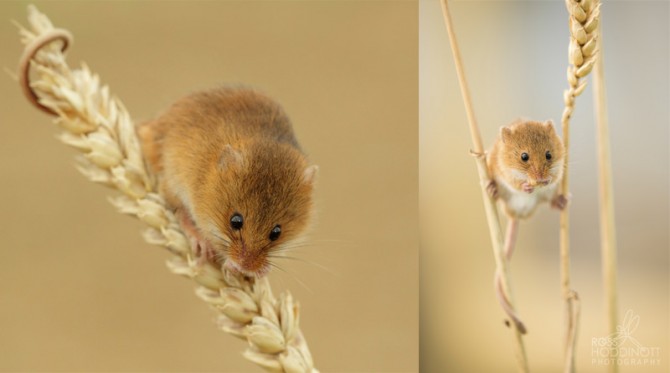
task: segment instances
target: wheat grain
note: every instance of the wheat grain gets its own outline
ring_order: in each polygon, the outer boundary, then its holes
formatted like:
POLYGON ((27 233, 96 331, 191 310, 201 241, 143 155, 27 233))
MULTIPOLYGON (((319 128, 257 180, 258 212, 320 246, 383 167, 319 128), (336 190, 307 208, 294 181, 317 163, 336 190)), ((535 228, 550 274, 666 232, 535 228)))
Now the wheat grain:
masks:
POLYGON ((596 62, 597 54, 598 38, 597 31, 600 18, 600 4, 598 0, 566 0, 566 4, 569 14, 570 41, 568 54, 570 64, 567 71, 567 79, 570 87, 564 92, 564 101, 565 107, 562 116, 562 123, 564 126, 569 123, 570 118, 574 110, 575 99, 583 92, 588 82, 580 80, 591 72, 596 62))
POLYGON ((149 226, 143 235, 147 242, 165 247, 175 256, 166 262, 171 272, 193 279, 198 284, 195 294, 219 312, 218 325, 222 330, 248 341, 249 347, 243 352, 244 357, 270 371, 287 372, 317 372, 306 342, 299 327, 299 307, 288 291, 277 298, 273 295, 267 279, 249 279, 192 259, 188 243, 173 213, 167 208, 163 199, 156 192, 155 182, 146 170, 132 120, 119 99, 111 95, 108 87, 101 84, 99 78, 84 64, 78 69, 72 69, 67 65, 63 51, 73 39, 69 32, 54 28, 47 16, 41 13, 34 6, 28 6, 28 19, 31 29, 20 27, 20 33, 25 49, 19 65, 19 80, 28 100, 47 113, 55 115, 54 122, 63 129, 59 139, 81 152, 77 158, 79 171, 92 181, 118 189, 123 194, 110 199, 121 213, 135 216, 149 226), (31 66, 37 79, 30 81, 29 76, 31 66))

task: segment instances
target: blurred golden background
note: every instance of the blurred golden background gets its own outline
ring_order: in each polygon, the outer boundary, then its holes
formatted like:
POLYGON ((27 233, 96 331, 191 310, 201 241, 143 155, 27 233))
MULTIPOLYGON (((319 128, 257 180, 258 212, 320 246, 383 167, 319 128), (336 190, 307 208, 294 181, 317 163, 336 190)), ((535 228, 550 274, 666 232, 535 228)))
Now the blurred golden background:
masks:
MULTIPOLYGON (((288 273, 272 272, 274 290, 290 289, 302 306, 301 325, 317 365, 322 371, 418 371, 418 97, 418 8, 416 2, 239 2, 35 2, 57 26, 69 29, 76 39, 67 56, 71 67, 85 61, 122 100, 136 120, 151 118, 184 93, 225 83, 243 83, 260 88, 281 102, 293 121, 300 142, 320 169, 317 185, 318 220, 310 239, 313 244, 295 255, 317 264, 279 262, 288 273)), ((117 213, 105 199, 115 192, 87 182, 74 168, 73 152, 53 138, 58 132, 49 117, 29 106, 16 83, 4 73, 0 85, 0 172, 2 179, 0 202, 0 371, 261 371, 240 356, 246 344, 216 329, 213 312, 193 294, 193 283, 169 273, 163 262, 170 256, 140 239, 142 224, 117 213)), ((27 1, 0 3, 1 66, 14 70, 22 49, 12 19, 25 23, 27 1)))
MULTIPOLYGON (((420 181, 422 242, 421 257, 421 370, 440 372, 516 372, 511 333, 503 324, 504 315, 493 293, 494 264, 476 168, 469 152, 471 141, 439 1, 420 1, 420 181)), ((668 289, 668 86, 668 2, 604 1, 602 11, 604 60, 608 98, 619 253, 619 305, 620 325, 627 309, 639 316, 639 325, 631 334, 643 347, 660 348, 660 365, 622 367, 621 372, 668 372, 670 364, 668 289)), ((486 146, 491 145, 500 127, 521 116, 560 123, 566 78, 568 40, 567 13, 563 1, 499 1, 491 2, 453 1, 450 6, 480 129, 486 146)), ((576 365, 579 372, 607 372, 607 366, 592 363, 591 339, 607 336, 600 262, 596 157, 592 83, 577 101, 571 128, 571 204, 572 286, 580 295, 582 308, 576 365)), ((558 213, 543 206, 530 221, 522 221, 515 255, 511 264, 511 280, 518 309, 530 332, 525 339, 531 372, 562 372, 563 308, 559 284, 558 213)))

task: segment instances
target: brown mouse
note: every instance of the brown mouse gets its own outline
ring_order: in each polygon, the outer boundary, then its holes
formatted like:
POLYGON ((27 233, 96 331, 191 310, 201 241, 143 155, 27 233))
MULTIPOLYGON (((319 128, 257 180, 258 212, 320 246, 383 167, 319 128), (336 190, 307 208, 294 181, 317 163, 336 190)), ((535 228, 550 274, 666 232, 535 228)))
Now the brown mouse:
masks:
POLYGON ((310 165, 294 134, 290 120, 280 105, 271 98, 252 89, 223 87, 191 94, 179 100, 155 120, 140 124, 138 131, 146 161, 157 180, 160 192, 178 216, 196 254, 201 260, 210 260, 248 276, 261 277, 267 273, 271 265, 270 258, 304 233, 313 213, 313 192, 317 166, 310 165))
MULTIPOLYGON (((508 218, 507 228, 503 250, 507 260, 511 259, 518 230, 518 221, 531 216, 540 203, 550 201, 552 206, 559 209, 565 209, 568 199, 557 191, 564 172, 565 148, 551 121, 542 122, 526 120, 519 120, 501 129, 499 135, 487 157, 487 164, 491 180, 487 188, 490 195, 502 202, 502 206, 508 218)), ((526 329, 505 295, 500 278, 500 274, 496 272, 496 293, 500 304, 515 324, 520 333, 525 334, 526 329)))
POLYGON ((492 181, 489 185, 488 190, 495 198, 502 200, 505 211, 511 218, 526 218, 532 215, 540 203, 551 200, 552 206, 562 209, 568 201, 558 193, 558 185, 563 176, 565 152, 563 142, 557 134, 551 121, 541 122, 524 120, 520 120, 506 127, 502 127, 499 136, 488 155, 487 163, 492 181))

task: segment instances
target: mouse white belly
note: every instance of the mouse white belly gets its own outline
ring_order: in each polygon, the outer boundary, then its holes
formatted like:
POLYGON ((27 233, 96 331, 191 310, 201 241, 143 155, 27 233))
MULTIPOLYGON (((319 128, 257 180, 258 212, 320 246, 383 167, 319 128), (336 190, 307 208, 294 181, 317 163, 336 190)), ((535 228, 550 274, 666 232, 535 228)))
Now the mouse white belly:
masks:
POLYGON ((528 193, 513 187, 504 180, 500 178, 496 178, 496 183, 498 187, 499 198, 504 202, 504 207, 508 214, 521 218, 530 217, 540 203, 548 201, 554 196, 556 192, 557 184, 555 183, 542 187, 535 188, 532 193, 528 193))

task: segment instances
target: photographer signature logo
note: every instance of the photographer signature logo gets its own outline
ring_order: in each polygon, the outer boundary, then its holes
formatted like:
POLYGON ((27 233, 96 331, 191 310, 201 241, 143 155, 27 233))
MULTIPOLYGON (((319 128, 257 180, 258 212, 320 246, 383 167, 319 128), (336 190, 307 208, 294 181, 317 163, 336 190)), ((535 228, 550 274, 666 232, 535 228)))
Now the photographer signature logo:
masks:
POLYGON ((640 321, 639 315, 635 315, 632 310, 628 310, 625 315, 622 324, 618 326, 616 332, 606 337, 596 337, 592 338, 592 364, 596 365, 651 366, 660 365, 660 347, 647 347, 640 343, 633 335, 637 329, 640 321))

